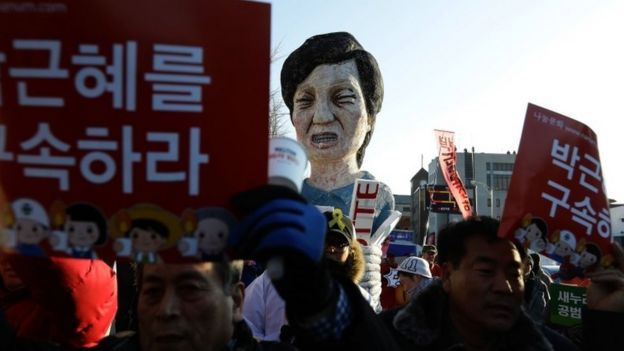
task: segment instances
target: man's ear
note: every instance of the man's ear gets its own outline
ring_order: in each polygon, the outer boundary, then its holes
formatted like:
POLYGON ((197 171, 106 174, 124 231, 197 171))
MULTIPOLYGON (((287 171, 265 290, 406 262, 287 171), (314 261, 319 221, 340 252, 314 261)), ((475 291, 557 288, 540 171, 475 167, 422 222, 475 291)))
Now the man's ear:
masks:
POLYGON ((244 299, 245 284, 242 281, 236 282, 232 288, 231 296, 233 301, 232 308, 232 316, 233 322, 238 322, 243 320, 242 308, 244 299))
POLYGON ((447 262, 446 262, 440 266, 442 273, 441 277, 442 283, 443 288, 446 293, 449 293, 451 289, 451 281, 450 283, 452 272, 453 274, 453 267, 451 263, 447 262))

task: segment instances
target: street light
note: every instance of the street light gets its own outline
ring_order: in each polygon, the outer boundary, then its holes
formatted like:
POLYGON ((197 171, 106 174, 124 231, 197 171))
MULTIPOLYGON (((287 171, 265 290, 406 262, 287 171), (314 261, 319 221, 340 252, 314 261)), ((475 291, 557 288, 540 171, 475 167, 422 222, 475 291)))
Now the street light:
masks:
MULTIPOLYGON (((489 191, 490 199, 490 215, 493 219, 494 217, 494 205, 493 188, 490 187, 484 183, 475 180, 471 180, 471 184, 476 187, 481 186, 485 187, 486 191, 489 191)), ((476 213, 478 216, 478 209, 476 208, 477 200, 477 194, 475 191, 475 209, 477 213, 476 213)))

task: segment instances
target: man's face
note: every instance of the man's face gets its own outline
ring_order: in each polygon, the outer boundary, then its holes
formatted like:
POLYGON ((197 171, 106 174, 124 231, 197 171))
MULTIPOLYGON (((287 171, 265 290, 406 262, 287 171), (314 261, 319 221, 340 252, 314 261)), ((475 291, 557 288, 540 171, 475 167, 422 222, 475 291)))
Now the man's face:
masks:
POLYGON ((501 332, 508 331, 518 318, 523 298, 524 285, 522 273, 522 263, 518 252, 511 242, 503 240, 489 242, 481 235, 471 236, 466 241, 466 254, 461 260, 458 267, 454 267, 449 263, 445 263, 444 268, 443 286, 449 296, 451 315, 453 321, 471 329, 477 328, 479 332, 501 332))
POLYGON ((422 277, 418 275, 414 274, 414 275, 403 274, 399 271, 398 275, 401 287, 402 286, 403 286, 405 291, 407 292, 413 289, 422 279, 422 277))
POLYGON ((436 254, 436 253, 429 251, 427 252, 425 252, 422 254, 422 258, 429 262, 431 264, 433 264, 435 260, 436 254))
POLYGON ((22 287, 23 287, 23 283, 17 274, 13 269, 6 257, 0 256, 0 277, 4 286, 6 290, 10 291, 14 291, 22 287))
POLYGON ((325 243, 325 251, 324 256, 327 258, 340 263, 345 263, 349 256, 350 250, 348 241, 341 234, 337 234, 333 232, 328 232, 325 243))
POLYGON ((209 218, 199 221, 198 226, 194 233, 195 236, 198 240, 198 246, 202 252, 209 254, 218 254, 225 248, 229 230, 227 224, 221 220, 216 218, 209 218))
POLYGON ((15 232, 19 243, 28 244, 38 244, 49 235, 48 230, 44 226, 39 223, 32 220, 24 219, 18 219, 14 225, 15 232))
POLYGON ((210 262, 196 264, 157 264, 144 266, 141 289, 139 293, 138 313, 141 351, 180 350, 222 350, 232 335, 233 331, 233 321, 240 317, 242 297, 236 289, 232 295, 225 295, 224 286, 215 269, 215 264, 210 262))
POLYGON ((366 134, 371 128, 366 109, 363 93, 360 86, 357 68, 354 60, 349 60, 338 64, 324 65, 317 66, 303 82, 299 84, 294 96, 294 106, 292 118, 298 139, 305 147, 310 160, 342 160, 350 156, 354 156, 362 144, 366 134))
POLYGON ((157 252, 164 243, 165 239, 155 232, 151 230, 147 230, 135 227, 130 232, 129 236, 132 240, 132 243, 134 250, 147 253, 150 252, 157 252))
POLYGON ((69 242, 72 246, 87 247, 91 247, 97 240, 100 234, 98 226, 94 222, 82 221, 72 221, 71 219, 67 219, 65 226, 65 232, 67 233, 69 242))

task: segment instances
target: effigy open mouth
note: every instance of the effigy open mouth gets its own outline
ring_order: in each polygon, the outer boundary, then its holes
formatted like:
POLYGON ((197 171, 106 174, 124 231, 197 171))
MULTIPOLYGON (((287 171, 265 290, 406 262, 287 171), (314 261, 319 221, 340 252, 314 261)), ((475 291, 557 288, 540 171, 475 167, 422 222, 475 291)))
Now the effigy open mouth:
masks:
POLYGON ((313 144, 320 146, 324 146, 324 145, 328 146, 332 145, 338 141, 338 136, 336 133, 330 132, 325 132, 323 133, 313 134, 311 140, 313 144))

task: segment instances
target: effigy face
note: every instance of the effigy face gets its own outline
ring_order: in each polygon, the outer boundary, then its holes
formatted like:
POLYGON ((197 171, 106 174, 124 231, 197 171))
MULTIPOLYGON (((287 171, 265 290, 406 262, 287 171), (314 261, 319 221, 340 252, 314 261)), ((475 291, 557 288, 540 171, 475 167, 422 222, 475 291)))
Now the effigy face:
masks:
POLYGON ((317 66, 303 82, 297 86, 294 98, 293 123, 296 130, 297 138, 305 147, 311 162, 347 160, 355 156, 371 126, 366 110, 365 102, 356 65, 353 59, 336 64, 326 64, 317 66))

